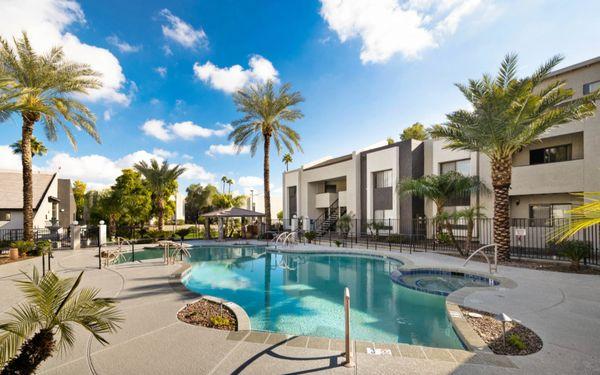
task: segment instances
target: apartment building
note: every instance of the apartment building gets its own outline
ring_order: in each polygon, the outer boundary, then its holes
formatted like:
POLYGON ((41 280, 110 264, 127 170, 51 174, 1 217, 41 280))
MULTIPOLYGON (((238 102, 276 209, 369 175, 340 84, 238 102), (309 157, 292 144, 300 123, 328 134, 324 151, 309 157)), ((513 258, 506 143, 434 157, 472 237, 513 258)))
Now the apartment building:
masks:
MULTIPOLYGON (((284 218, 305 217, 322 224, 329 214, 330 219, 325 222, 326 226, 335 221, 340 214, 351 212, 358 220, 394 219, 401 228, 394 228, 394 232, 410 233, 410 224, 413 218, 425 216, 430 218, 434 216, 435 208, 432 202, 399 197, 396 190, 396 182, 403 178, 438 174, 453 170, 468 175, 478 176, 491 190, 491 171, 489 158, 476 152, 447 150, 443 140, 429 140, 422 142, 412 140, 354 153, 306 165, 283 174, 283 196, 284 218)), ((600 191, 600 115, 582 121, 565 124, 546 132, 539 140, 515 155, 513 160, 511 196, 511 218, 533 219, 529 225, 541 225, 548 220, 565 218, 569 209, 582 202, 582 198, 572 193, 600 191)), ((574 99, 600 88, 600 56, 553 72, 548 81, 565 80, 567 86, 575 91, 574 99)), ((487 217, 493 217, 493 194, 475 193, 463 200, 452 202, 446 210, 455 210, 470 206, 480 206, 487 217)))

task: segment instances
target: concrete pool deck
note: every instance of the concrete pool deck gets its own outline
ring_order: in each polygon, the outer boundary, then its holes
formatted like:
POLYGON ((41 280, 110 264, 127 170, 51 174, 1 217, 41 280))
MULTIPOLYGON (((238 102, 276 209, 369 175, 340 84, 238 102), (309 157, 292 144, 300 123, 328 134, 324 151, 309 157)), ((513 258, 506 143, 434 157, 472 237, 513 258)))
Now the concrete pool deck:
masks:
MULTIPOLYGON (((494 312, 504 312, 538 333, 544 342, 543 350, 535 354, 522 357, 506 357, 456 350, 437 349, 401 344, 386 345, 366 342, 354 342, 355 368, 341 367, 341 341, 310 337, 290 337, 280 334, 243 331, 232 333, 187 325, 176 318, 177 311, 186 304, 198 299, 198 295, 173 286, 178 284, 171 277, 182 265, 164 266, 160 260, 122 264, 98 271, 95 250, 56 251, 52 268, 63 276, 73 276, 86 269, 82 285, 102 288, 101 296, 116 297, 120 302, 120 308, 126 319, 120 331, 108 337, 111 345, 103 346, 89 339, 89 334, 79 331, 75 347, 64 356, 57 355, 42 366, 40 373, 53 374, 148 374, 305 373, 318 371, 353 374, 393 373, 436 374, 532 374, 600 374, 600 277, 593 275, 577 275, 499 266, 499 276, 514 280, 515 288, 485 288, 459 291, 448 298, 474 308, 494 312), (391 355, 367 355, 367 348, 390 349, 391 355)), ((31 259, 0 266, 0 311, 5 311, 22 300, 22 295, 14 286, 13 280, 21 277, 19 270, 30 271, 33 265, 41 267, 41 259, 31 259)), ((369 250, 372 254, 397 256, 417 266, 463 269, 461 259, 430 253, 402 254, 369 250)), ((486 273, 487 264, 472 263, 465 267, 467 271, 486 273)), ((305 245, 291 250, 339 250, 325 246, 305 245)), ((357 249, 339 249, 345 252, 365 252, 357 249)))

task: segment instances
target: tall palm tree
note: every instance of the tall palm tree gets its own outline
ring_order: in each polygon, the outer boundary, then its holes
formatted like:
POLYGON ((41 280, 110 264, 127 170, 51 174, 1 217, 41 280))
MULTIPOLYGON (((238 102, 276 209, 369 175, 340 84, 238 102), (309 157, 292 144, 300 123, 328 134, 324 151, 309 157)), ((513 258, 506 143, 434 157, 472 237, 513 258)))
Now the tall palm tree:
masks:
POLYGON ((99 74, 86 65, 72 62, 65 59, 64 53, 60 47, 52 48, 46 55, 40 55, 34 51, 25 32, 20 39, 14 39, 14 50, 5 39, 0 38, 0 75, 11 93, 16 93, 15 102, 22 118, 22 139, 23 195, 23 218, 24 240, 33 240, 32 163, 31 140, 35 125, 38 121, 42 122, 47 138, 51 141, 56 141, 59 127, 63 130, 73 146, 77 147, 74 136, 68 125, 72 125, 78 130, 83 130, 100 143, 100 139, 95 127, 95 115, 83 104, 74 98, 71 94, 86 94, 90 90, 102 87, 98 78, 99 74))
POLYGON ((221 177, 222 187, 222 192, 224 195, 225 184, 227 183, 228 179, 228 177, 227 176, 223 176, 221 177))
POLYGON ((226 182, 228 186, 228 194, 231 194, 231 187, 234 183, 234 180, 230 178, 228 178, 226 182))
POLYGON ((185 168, 178 165, 170 168, 166 159, 161 165, 156 159, 152 159, 149 165, 146 161, 142 161, 134 165, 135 170, 139 172, 145 179, 151 192, 157 214, 157 222, 158 230, 162 232, 164 220, 164 213, 167 202, 171 195, 175 193, 177 189, 177 179, 185 172, 185 168))
POLYGON ((289 171, 288 164, 293 162, 293 159, 290 153, 286 153, 283 157, 282 160, 286 167, 286 171, 289 171))
POLYGON ((75 326, 79 325, 91 333, 96 340, 103 344, 109 344, 102 334, 115 332, 119 327, 118 323, 123 320, 116 308, 117 301, 110 298, 98 298, 99 290, 94 288, 85 288, 77 290, 83 275, 82 271, 77 278, 60 279, 51 271, 41 277, 35 267, 31 276, 25 274, 26 280, 16 281, 26 300, 7 313, 12 319, 0 324, 0 364, 3 368, 0 374, 33 374, 42 362, 52 356, 57 348, 61 353, 75 344, 75 326), (54 339, 58 334, 58 342, 54 339))
POLYGON ((266 222, 266 230, 270 230, 271 218, 270 185, 270 146, 272 140, 279 154, 283 147, 291 153, 296 149, 301 150, 300 142, 300 135, 293 129, 286 124, 302 118, 304 114, 295 106, 304 101, 299 92, 291 92, 291 85, 287 83, 275 90, 272 80, 264 84, 251 85, 235 93, 233 97, 238 111, 244 113, 244 117, 233 122, 234 129, 229 136, 240 151, 242 146, 249 144, 252 157, 256 154, 259 143, 263 144, 264 199, 266 222))
POLYGON ((597 100, 600 99, 600 90, 572 100, 574 91, 565 87, 565 80, 549 80, 549 74, 562 60, 562 56, 555 56, 542 65, 532 74, 523 78, 517 78, 517 55, 509 54, 504 58, 496 77, 485 74, 480 80, 469 80, 467 85, 460 84, 456 85, 466 98, 472 104, 473 110, 459 110, 447 115, 447 123, 433 127, 431 135, 448 141, 446 148, 457 150, 480 152, 489 157, 492 171, 492 184, 494 192, 494 242, 498 244, 499 260, 506 260, 510 259, 510 240, 509 191, 511 184, 512 157, 521 150, 539 139, 542 134, 553 127, 573 121, 581 120, 594 115, 597 100))
MULTIPOLYGON (((46 154, 48 150, 43 143, 34 136, 31 136, 31 148, 32 156, 42 156, 46 154)), ((22 140, 20 140, 10 145, 12 149, 14 154, 22 154, 22 140)))

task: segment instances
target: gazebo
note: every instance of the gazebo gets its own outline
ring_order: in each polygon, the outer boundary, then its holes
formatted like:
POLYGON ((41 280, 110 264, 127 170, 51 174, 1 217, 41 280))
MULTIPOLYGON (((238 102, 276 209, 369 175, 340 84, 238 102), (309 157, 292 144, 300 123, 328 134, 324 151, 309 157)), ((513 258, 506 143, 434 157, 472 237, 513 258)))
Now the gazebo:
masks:
MULTIPOLYGON (((206 226, 209 227, 208 219, 213 218, 218 218, 218 239, 222 241, 224 237, 223 218, 258 218, 260 223, 262 223, 262 218, 266 215, 263 213, 244 209, 236 207, 231 208, 218 210, 208 213, 202 215, 205 219, 207 223, 206 226)), ((205 238, 209 239, 210 235, 210 231, 205 231, 205 238)))

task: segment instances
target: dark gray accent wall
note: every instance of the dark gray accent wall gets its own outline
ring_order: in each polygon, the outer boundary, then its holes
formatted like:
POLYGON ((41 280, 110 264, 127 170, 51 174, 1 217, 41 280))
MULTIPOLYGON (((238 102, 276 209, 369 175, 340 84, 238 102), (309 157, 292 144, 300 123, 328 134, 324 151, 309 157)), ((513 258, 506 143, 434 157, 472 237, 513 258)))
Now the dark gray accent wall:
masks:
POLYGON ((389 210, 393 209, 393 187, 384 187, 382 188, 375 188, 373 192, 373 210, 389 210))
POLYGON ((297 215, 297 187, 295 186, 290 186, 292 187, 288 187, 288 217, 291 219, 295 215, 297 215))
MULTIPOLYGON (((407 178, 417 178, 422 176, 424 171, 424 146, 422 143, 414 149, 412 149, 412 141, 409 140, 399 143, 399 170, 400 180, 407 178)), ((422 199, 408 196, 400 197, 399 211, 400 229, 401 233, 413 233, 413 219, 423 215, 424 211, 424 204, 422 199)))

